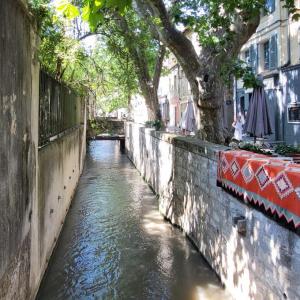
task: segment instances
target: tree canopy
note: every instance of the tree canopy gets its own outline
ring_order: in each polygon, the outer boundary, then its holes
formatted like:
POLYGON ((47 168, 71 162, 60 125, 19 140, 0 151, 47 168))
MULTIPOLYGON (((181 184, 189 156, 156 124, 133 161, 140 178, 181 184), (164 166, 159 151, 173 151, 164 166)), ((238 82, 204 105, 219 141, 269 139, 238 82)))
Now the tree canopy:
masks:
MULTIPOLYGON (((157 93, 158 84, 162 69, 162 62, 167 48, 174 54, 182 68, 189 82, 194 102, 198 112, 197 118, 199 138, 215 142, 222 142, 224 137, 221 108, 223 103, 224 95, 232 92, 229 83, 233 77, 243 78, 246 87, 256 86, 258 82, 250 67, 238 58, 241 47, 251 36, 259 25, 259 21, 262 11, 268 14, 265 0, 149 0, 55 0, 55 7, 57 12, 68 19, 79 19, 85 21, 89 24, 89 31, 82 36, 85 37, 94 34, 100 34, 105 45, 106 56, 100 55, 105 60, 109 57, 111 63, 113 59, 124 72, 119 77, 114 74, 115 78, 120 78, 118 85, 124 87, 124 93, 130 98, 131 94, 139 90, 144 95, 151 119, 160 118, 157 93), (200 55, 196 50, 193 44, 185 34, 187 30, 197 33, 200 46, 200 55), (126 78, 130 71, 130 85, 126 78)), ((74 40, 70 41, 58 29, 51 39, 64 41, 61 52, 56 42, 55 49, 58 59, 61 53, 69 53, 62 60, 66 66, 69 62, 81 64, 83 58, 88 59, 81 47, 72 45, 73 52, 69 44, 78 43, 74 40)), ((292 0, 283 0, 282 3, 296 19, 300 16, 292 0)), ((70 67, 59 69, 59 59, 56 62, 56 72, 61 76, 67 77, 74 73, 70 67)), ((53 45, 46 44, 44 54, 53 53, 53 45)), ((106 89, 113 95, 117 95, 111 84, 111 89, 106 89)), ((50 26, 58 26, 59 21, 50 26)), ((43 0, 31 0, 37 2, 43 0)))
POLYGON ((29 3, 31 12, 34 14, 41 40, 38 53, 41 66, 45 71, 60 81, 64 82, 79 93, 83 95, 91 94, 97 101, 99 108, 108 112, 121 107, 127 107, 130 96, 138 91, 138 82, 131 62, 126 51, 117 38, 117 32, 112 34, 113 28, 107 24, 106 28, 102 28, 102 33, 101 38, 95 39, 92 43, 92 47, 84 43, 85 38, 89 38, 88 29, 79 18, 75 19, 78 15, 71 5, 68 9, 63 9, 63 13, 70 18, 60 18, 52 5, 50 0, 31 0, 29 3))
POLYGON ((39 55, 42 67, 57 79, 64 81, 81 92, 89 91, 98 99, 103 109, 110 110, 122 106, 127 106, 132 95, 139 92, 145 97, 149 112, 153 119, 159 118, 157 91, 164 53, 164 49, 157 39, 153 38, 147 25, 133 9, 129 9, 131 2, 127 1, 80 1, 59 0, 54 2, 49 0, 30 0, 31 9, 36 17, 41 38, 39 55), (84 41, 93 35, 97 37, 98 42, 94 44, 95 49, 89 51, 84 45, 84 41), (88 22, 89 28, 83 23, 88 22))

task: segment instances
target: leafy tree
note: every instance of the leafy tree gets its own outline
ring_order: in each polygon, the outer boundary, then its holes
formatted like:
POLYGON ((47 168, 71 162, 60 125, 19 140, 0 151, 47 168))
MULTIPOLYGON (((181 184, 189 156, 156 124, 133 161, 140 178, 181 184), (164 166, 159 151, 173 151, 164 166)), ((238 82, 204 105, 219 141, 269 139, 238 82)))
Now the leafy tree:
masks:
MULTIPOLYGON (((115 35, 121 38, 121 44, 115 43, 117 49, 126 49, 134 66, 140 88, 145 98, 152 119, 159 117, 158 102, 156 92, 165 48, 161 46, 161 42, 173 52, 184 71, 189 82, 193 96, 193 100, 199 111, 198 119, 199 129, 198 135, 202 139, 220 143, 224 140, 223 131, 222 108, 224 93, 228 90, 223 79, 235 75, 243 76, 248 86, 257 84, 256 80, 249 68, 245 67, 237 58, 242 46, 251 36, 259 24, 260 11, 264 9, 265 0, 184 0, 180 1, 176 0, 165 1, 161 0, 77 0, 74 4, 80 7, 83 19, 89 22, 91 30, 95 32, 108 25, 114 29, 110 36, 113 41, 115 35), (179 25, 198 33, 199 42, 201 47, 201 52, 199 56, 192 43, 181 29, 179 31, 179 25), (151 68, 151 60, 146 50, 148 45, 156 45, 157 60, 157 67, 151 68), (133 8, 137 14, 131 13, 133 8), (151 32, 152 40, 148 37, 151 32)), ((61 10, 65 15, 72 14, 77 15, 77 9, 70 1, 62 0, 61 10)), ((298 17, 293 0, 284 0, 285 5, 294 16, 298 17)))
MULTIPOLYGON (((165 51, 165 47, 159 40, 158 35, 154 35, 150 31, 148 24, 133 10, 129 8, 130 1, 119 1, 115 0, 107 1, 90 1, 81 1, 73 2, 81 7, 82 19, 86 20, 89 24, 91 32, 84 34, 81 39, 94 34, 100 34, 107 45, 111 53, 117 58, 128 59, 134 67, 134 72, 138 82, 139 90, 143 95, 146 101, 149 119, 153 120, 160 119, 160 113, 157 92, 165 51)), ((69 12, 70 10, 74 11, 74 16, 77 9, 70 1, 61 0, 56 3, 57 10, 67 17, 71 18, 69 12)))
MULTIPOLYGON (((198 108, 199 137, 213 142, 223 142, 223 123, 221 110, 223 102, 223 96, 227 87, 224 83, 224 77, 230 76, 235 73, 245 78, 248 85, 256 85, 256 81, 252 73, 237 60, 239 52, 242 46, 251 36, 259 24, 260 11, 264 9, 265 0, 184 0, 180 1, 176 0, 165 1, 161 0, 136 0, 132 2, 117 0, 86 0, 84 4, 83 10, 89 7, 88 19, 94 22, 95 18, 101 19, 106 10, 117 10, 121 14, 126 13, 126 6, 132 5, 148 24, 154 37, 161 41, 173 52, 184 71, 189 82, 193 96, 194 103, 198 108), (180 24, 198 33, 201 52, 198 56, 192 43, 178 27, 180 24)), ((294 16, 298 17, 293 0, 284 0, 285 5, 294 16)))
MULTIPOLYGON (((136 0, 147 19, 155 28, 161 39, 174 54, 182 67, 190 84, 195 105, 199 108, 199 135, 202 139, 219 143, 224 141, 223 131, 222 108, 224 94, 226 89, 224 82, 224 66, 227 66, 227 75, 230 76, 230 71, 235 71, 246 78, 249 85, 249 70, 237 64, 238 55, 242 46, 251 36, 259 25, 260 13, 264 8, 264 0, 241 0, 237 1, 231 0, 195 0, 173 1, 167 6, 163 0, 136 0), (196 53, 195 48, 185 34, 176 27, 180 23, 198 33, 201 49, 200 56, 196 53)), ((291 1, 285 1, 289 9, 293 8, 291 1)), ((257 83, 252 75, 252 85, 257 83)))
POLYGON ((145 99, 148 112, 148 116, 150 120, 161 119, 157 92, 162 68, 163 61, 165 54, 165 46, 160 43, 158 39, 152 39, 147 24, 132 11, 128 11, 127 13, 122 15, 118 13, 114 12, 116 31, 119 30, 119 35, 111 36, 108 42, 114 48, 118 51, 122 51, 123 46, 129 55, 129 57, 135 67, 135 71, 138 79, 140 90, 145 99), (121 40, 122 42, 121 47, 115 47, 121 40))
MULTIPOLYGON (((99 107, 104 111, 111 111, 120 107, 128 107, 128 101, 132 93, 137 93, 137 81, 135 70, 127 52, 121 47, 117 52, 115 47, 114 36, 111 31, 103 31, 103 36, 101 40, 94 45, 94 49, 90 50, 83 46, 82 40, 88 33, 82 34, 83 30, 80 26, 78 19, 70 20, 62 18, 58 18, 55 12, 51 7, 49 0, 30 0, 30 8, 36 19, 41 40, 39 51, 39 57, 42 68, 58 80, 63 81, 79 93, 85 95, 90 94, 97 102, 99 107), (75 27, 75 32, 70 30, 70 26, 75 27), (109 36, 113 36, 110 40, 109 36)), ((63 14, 71 18, 78 15, 76 7, 71 6, 66 9, 67 2, 64 3, 60 2, 59 11, 63 14)))
POLYGON ((94 95, 100 104, 103 110, 109 112, 121 107, 127 107, 131 98, 132 93, 136 93, 138 90, 138 84, 133 65, 129 58, 129 54, 118 52, 116 56, 107 44, 102 41, 100 45, 96 47, 91 55, 94 61, 94 63, 98 65, 98 69, 92 69, 93 73, 88 75, 94 78, 93 87, 94 95))
POLYGON ((153 120, 160 119, 160 113, 157 93, 160 75, 161 75, 163 59, 165 54, 165 46, 160 43, 157 35, 156 39, 152 36, 148 26, 133 10, 128 10, 121 13, 117 10, 108 10, 101 19, 103 23, 95 24, 94 14, 84 16, 89 22, 91 29, 95 29, 95 33, 101 33, 105 32, 105 40, 111 52, 117 57, 125 56, 132 63, 139 85, 139 89, 145 98, 149 119, 153 120))
POLYGON ((39 57, 42 68, 59 80, 61 80, 68 64, 76 62, 84 56, 84 50, 80 43, 69 35, 66 35, 66 24, 61 20, 56 18, 55 11, 50 8, 50 0, 29 0, 29 6, 36 19, 39 34, 41 39, 39 51, 39 57))

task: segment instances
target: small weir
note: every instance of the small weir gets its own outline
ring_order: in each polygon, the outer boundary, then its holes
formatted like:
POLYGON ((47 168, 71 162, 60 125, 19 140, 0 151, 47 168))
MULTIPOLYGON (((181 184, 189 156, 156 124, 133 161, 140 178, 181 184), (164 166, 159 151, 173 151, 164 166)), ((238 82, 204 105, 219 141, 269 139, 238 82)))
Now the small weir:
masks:
POLYGON ((56 247, 41 285, 37 298, 41 300, 92 299, 176 299, 180 300, 199 299, 229 299, 215 274, 181 231, 165 221, 158 211, 157 199, 126 156, 120 152, 119 141, 91 141, 88 147, 85 167, 78 186, 77 191, 56 247))

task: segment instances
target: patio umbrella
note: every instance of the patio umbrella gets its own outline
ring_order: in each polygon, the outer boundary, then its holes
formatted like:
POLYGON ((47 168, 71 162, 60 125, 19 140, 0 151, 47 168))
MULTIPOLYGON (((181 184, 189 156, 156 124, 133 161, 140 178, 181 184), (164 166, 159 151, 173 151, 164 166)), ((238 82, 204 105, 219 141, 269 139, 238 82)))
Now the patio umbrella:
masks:
POLYGON ((263 137, 272 134, 273 132, 270 116, 267 103, 266 96, 264 89, 261 85, 260 87, 254 88, 252 96, 249 105, 249 109, 246 117, 246 121, 245 128, 246 132, 252 134, 254 137, 254 142, 256 141, 256 137, 263 137))
POLYGON ((192 101, 189 101, 183 114, 180 124, 181 124, 181 128, 185 130, 190 132, 194 131, 195 127, 195 118, 194 109, 192 101))

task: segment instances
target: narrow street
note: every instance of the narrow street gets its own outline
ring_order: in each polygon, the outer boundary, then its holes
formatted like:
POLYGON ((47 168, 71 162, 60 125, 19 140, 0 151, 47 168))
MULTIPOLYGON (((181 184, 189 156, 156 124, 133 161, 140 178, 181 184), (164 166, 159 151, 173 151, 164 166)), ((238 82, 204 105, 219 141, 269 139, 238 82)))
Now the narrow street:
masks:
POLYGON ((156 198, 126 156, 120 153, 118 141, 92 141, 88 147, 85 167, 56 248, 50 262, 39 291, 37 299, 45 300, 50 299, 153 299, 229 299, 226 293, 222 288, 218 279, 204 260, 180 230, 171 226, 159 213, 156 198))

